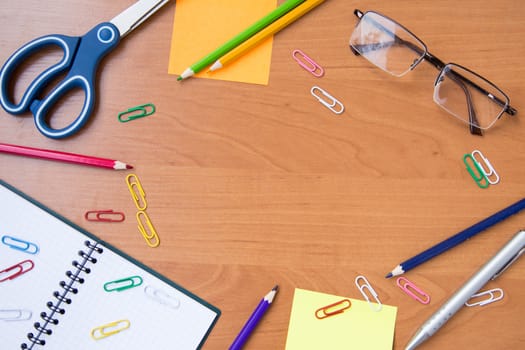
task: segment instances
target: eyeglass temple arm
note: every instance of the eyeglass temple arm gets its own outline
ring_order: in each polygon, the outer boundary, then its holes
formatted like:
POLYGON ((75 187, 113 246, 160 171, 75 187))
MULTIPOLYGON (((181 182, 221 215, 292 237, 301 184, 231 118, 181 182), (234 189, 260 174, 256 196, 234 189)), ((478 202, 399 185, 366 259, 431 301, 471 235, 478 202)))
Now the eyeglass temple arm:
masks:
MULTIPOLYGON (((461 75, 451 70, 452 80, 464 91, 467 101, 468 110, 469 118, 469 129, 471 134, 478 135, 483 135, 482 130, 477 125, 479 124, 474 107, 473 108, 472 96, 470 92, 465 83, 469 84, 478 90, 480 90, 486 95, 490 94, 473 82, 467 79, 461 75)), ((444 62, 430 53, 431 52, 425 51, 423 57, 423 58, 434 66, 440 71, 447 65, 444 62)), ((422 50, 417 46, 409 42, 404 41, 404 44, 414 51, 416 51, 419 55, 423 54, 422 50)), ((497 102, 504 105, 504 103, 500 101, 497 102)))
MULTIPOLYGON (((401 38, 393 33, 391 33, 394 38, 396 43, 400 43, 406 46, 415 52, 419 55, 423 55, 423 59, 435 66, 438 70, 442 70, 446 64, 441 60, 427 51, 422 49, 416 45, 401 38)), ((495 96, 494 96, 478 85, 471 81, 454 72, 456 74, 460 76, 461 80, 467 83, 488 97, 493 99, 495 102, 501 106, 505 106, 507 104, 495 96)), ((517 110, 508 104, 505 109, 504 112, 510 115, 514 115, 517 114, 517 110)), ((360 20, 364 14, 361 10, 355 8, 354 13, 360 20)), ((355 49, 351 48, 355 55, 360 55, 355 49)), ((419 61, 415 61, 412 68, 412 70, 419 61)), ((386 32, 390 32, 387 28, 381 28, 386 32)))
MULTIPOLYGON (((478 135, 483 135, 482 129, 477 126, 478 122, 475 111, 473 106, 472 97, 470 92, 465 83, 467 83, 477 89, 483 91, 481 92, 488 96, 488 92, 487 92, 476 84, 469 80, 465 78, 461 75, 451 70, 451 79, 464 91, 467 101, 468 110, 469 118, 469 129, 471 134, 478 135)), ((436 67, 440 71, 444 68, 446 64, 444 62, 427 51, 424 54, 423 58, 430 63, 436 67)), ((499 101, 500 105, 503 102, 499 101)))
POLYGON ((482 129, 478 127, 478 121, 476 117, 476 114, 472 100, 472 96, 464 81, 465 80, 461 75, 451 71, 451 80, 455 82, 459 86, 462 88, 466 97, 469 117, 469 129, 471 134, 479 135, 483 135, 482 129))

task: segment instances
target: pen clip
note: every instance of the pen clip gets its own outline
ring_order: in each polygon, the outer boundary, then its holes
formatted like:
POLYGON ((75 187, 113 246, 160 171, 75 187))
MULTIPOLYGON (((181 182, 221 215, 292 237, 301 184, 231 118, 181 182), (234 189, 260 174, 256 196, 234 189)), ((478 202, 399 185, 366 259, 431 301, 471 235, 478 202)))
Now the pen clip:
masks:
POLYGON ((493 277, 490 279, 492 280, 496 279, 498 277, 505 271, 517 260, 525 253, 525 247, 523 247, 520 251, 509 260, 499 271, 495 273, 493 277))

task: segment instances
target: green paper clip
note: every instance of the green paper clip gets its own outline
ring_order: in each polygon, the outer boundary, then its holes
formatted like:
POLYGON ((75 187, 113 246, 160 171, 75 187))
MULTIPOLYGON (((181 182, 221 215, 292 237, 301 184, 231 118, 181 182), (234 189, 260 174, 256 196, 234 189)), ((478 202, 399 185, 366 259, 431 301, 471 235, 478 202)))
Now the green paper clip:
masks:
POLYGON ((490 184, 490 183, 485 173, 478 163, 470 153, 468 153, 463 156, 463 161, 469 173, 476 183, 480 188, 487 188, 490 184), (476 171, 476 173, 469 162, 469 159, 476 171))
POLYGON ((151 115, 156 112, 155 111, 156 109, 154 105, 150 103, 145 104, 132 107, 130 108, 125 111, 118 114, 118 120, 121 122, 126 122, 145 117, 151 115), (127 119, 122 119, 125 117, 127 119))
POLYGON ((121 279, 113 281, 108 282, 104 284, 104 290, 107 292, 111 292, 116 291, 118 292, 135 287, 140 286, 143 282, 142 278, 139 276, 132 276, 130 277, 121 279))

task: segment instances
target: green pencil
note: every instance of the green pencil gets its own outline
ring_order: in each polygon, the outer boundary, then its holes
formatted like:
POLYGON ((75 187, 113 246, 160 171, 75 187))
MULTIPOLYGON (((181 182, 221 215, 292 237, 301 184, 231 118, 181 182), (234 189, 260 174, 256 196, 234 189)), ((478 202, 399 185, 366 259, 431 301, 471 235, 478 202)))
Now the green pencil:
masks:
POLYGON ((218 59, 257 33, 302 3, 307 0, 288 0, 267 15, 256 22, 251 26, 200 60, 188 68, 178 77, 178 81, 188 78, 212 64, 218 59))

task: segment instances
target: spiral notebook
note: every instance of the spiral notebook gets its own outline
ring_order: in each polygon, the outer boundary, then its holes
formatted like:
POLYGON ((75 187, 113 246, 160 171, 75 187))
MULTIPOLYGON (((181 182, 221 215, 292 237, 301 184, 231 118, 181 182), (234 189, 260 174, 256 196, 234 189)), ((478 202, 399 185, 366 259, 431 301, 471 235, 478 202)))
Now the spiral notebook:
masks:
POLYGON ((172 349, 177 350, 201 348, 220 315, 220 310, 213 306, 127 255, 77 226, 4 182, 0 180, 0 347, 7 350, 22 349, 62 350, 67 349, 172 349))

